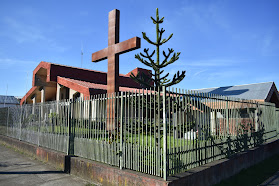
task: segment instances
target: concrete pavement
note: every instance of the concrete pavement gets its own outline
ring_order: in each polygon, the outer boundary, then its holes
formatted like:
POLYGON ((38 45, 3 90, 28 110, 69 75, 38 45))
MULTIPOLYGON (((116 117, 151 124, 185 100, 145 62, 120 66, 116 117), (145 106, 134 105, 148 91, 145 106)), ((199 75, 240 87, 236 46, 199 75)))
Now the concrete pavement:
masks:
POLYGON ((91 183, 75 176, 64 173, 62 170, 57 170, 53 167, 47 164, 45 164, 33 158, 28 157, 22 154, 4 146, 0 143, 0 186, 14 186, 23 185, 27 186, 32 185, 55 186, 59 185, 64 186, 69 185, 74 186, 95 185, 91 183))
POLYGON ((262 186, 276 186, 274 185, 278 186, 279 184, 279 171, 277 172, 272 176, 264 182, 261 184, 259 185, 262 186))

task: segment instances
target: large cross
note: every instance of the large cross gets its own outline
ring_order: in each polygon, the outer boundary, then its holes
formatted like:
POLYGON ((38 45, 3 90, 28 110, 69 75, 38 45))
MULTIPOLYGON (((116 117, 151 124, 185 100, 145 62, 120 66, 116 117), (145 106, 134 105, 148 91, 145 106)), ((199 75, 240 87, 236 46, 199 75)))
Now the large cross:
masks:
POLYGON ((92 62, 98 62, 105 59, 108 59, 107 85, 107 93, 110 94, 114 93, 119 91, 119 55, 136 49, 140 48, 141 42, 140 38, 136 37, 127 40, 120 43, 119 42, 119 29, 120 15, 120 11, 116 9, 113 10, 109 12, 108 37, 108 47, 92 54, 92 62))
MULTIPOLYGON (((141 42, 140 38, 136 37, 130 39, 119 43, 119 29, 120 15, 120 11, 116 9, 109 12, 108 36, 108 47, 92 54, 92 62, 98 62, 105 59, 108 59, 107 85, 107 91, 109 98, 114 93, 119 92, 119 55, 136 49, 140 48, 141 42)), ((107 130, 111 131, 115 130, 116 123, 115 120, 115 103, 114 99, 109 99, 107 102, 107 116, 106 120, 108 125, 106 126, 107 130)))

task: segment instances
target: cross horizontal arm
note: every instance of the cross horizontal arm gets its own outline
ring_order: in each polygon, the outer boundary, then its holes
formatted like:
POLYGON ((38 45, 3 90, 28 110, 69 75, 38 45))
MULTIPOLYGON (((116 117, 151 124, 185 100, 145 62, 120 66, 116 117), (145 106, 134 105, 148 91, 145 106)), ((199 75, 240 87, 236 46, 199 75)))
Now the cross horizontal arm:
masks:
POLYGON ((140 48, 141 44, 141 39, 137 37, 136 37, 129 39, 120 43, 115 44, 104 49, 96 52, 94 53, 92 53, 92 62, 98 62, 102 60, 107 59, 107 57, 116 54, 122 54, 136 49, 140 48))
POLYGON ((127 40, 120 43, 115 44, 114 47, 114 53, 117 54, 121 54, 137 49, 141 47, 141 39, 138 37, 134 37, 132 38, 127 40))
POLYGON ((104 48, 106 49, 103 49, 94 53, 92 53, 92 62, 98 62, 107 58, 108 54, 108 48, 104 48))

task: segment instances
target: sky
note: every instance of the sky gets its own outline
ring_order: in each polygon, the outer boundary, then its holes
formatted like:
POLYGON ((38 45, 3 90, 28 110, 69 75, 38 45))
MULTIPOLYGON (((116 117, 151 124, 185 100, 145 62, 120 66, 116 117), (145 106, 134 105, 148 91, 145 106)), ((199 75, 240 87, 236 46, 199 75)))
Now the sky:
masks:
POLYGON ((143 52, 144 47, 154 51, 154 46, 147 43, 142 37, 142 32, 146 32, 147 36, 154 40, 156 31, 155 26, 151 20, 151 16, 155 17, 156 8, 159 8, 160 17, 165 17, 164 23, 159 26, 166 30, 162 37, 166 38, 173 32, 173 37, 166 44, 162 45, 162 49, 173 48, 175 52, 181 52, 179 60, 165 68, 165 72, 169 72, 171 77, 179 70, 186 70, 186 76, 183 81, 172 87, 183 89, 193 89, 237 85, 273 81, 279 87, 279 0, 194 0, 150 1, 142 0, 112 1, 108 0, 104 1, 83 0, 77 1, 72 0, 62 1, 12 0, 6 1, 2 0, 0 4, 0 95, 24 96, 27 91, 32 87, 32 73, 38 64, 43 61, 107 72, 107 60, 96 63, 91 62, 91 54, 107 47, 108 39, 108 13, 114 9, 120 10, 120 42, 136 36, 141 38, 141 48, 124 54, 120 55, 120 73, 125 74, 137 67, 148 68, 135 58, 135 54, 143 52), (84 53, 81 58, 81 49, 84 53))

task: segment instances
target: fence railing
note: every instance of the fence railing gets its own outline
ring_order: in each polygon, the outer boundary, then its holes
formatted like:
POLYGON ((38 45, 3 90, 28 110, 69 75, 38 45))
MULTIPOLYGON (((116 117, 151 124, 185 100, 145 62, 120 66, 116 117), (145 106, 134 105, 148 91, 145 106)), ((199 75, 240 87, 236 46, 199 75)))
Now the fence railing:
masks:
POLYGON ((88 99, 83 99, 49 102, 41 104, 26 105, 0 109, 0 133, 5 135, 44 147, 120 167, 120 169, 129 169, 165 178, 170 176, 218 159, 223 158, 259 145, 266 141, 277 138, 279 123, 279 110, 271 103, 264 103, 248 100, 243 100, 205 93, 191 91, 164 89, 160 92, 153 89, 119 93, 111 95, 96 95, 88 99))

